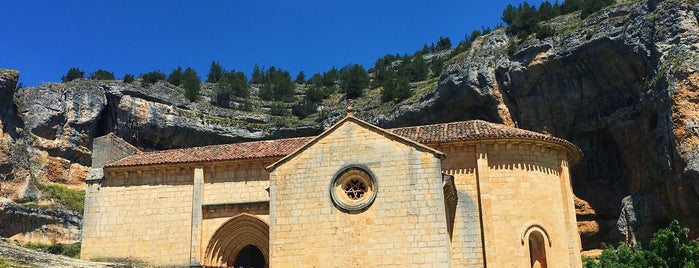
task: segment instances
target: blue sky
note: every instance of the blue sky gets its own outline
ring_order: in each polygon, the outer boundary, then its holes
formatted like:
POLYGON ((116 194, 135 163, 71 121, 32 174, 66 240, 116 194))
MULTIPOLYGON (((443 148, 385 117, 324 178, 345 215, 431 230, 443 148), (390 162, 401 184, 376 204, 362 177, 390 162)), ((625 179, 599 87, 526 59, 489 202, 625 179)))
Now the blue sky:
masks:
MULTIPOLYGON (((128 72, 135 75, 159 69, 167 74, 179 65, 194 68, 201 78, 205 78, 212 60, 218 61, 224 68, 239 70, 249 75, 255 63, 265 67, 275 66, 291 72, 294 77, 301 69, 308 75, 355 62, 368 68, 374 65, 376 59, 387 54, 410 54, 421 48, 422 44, 436 42, 440 36, 450 37, 454 46, 473 30, 501 23, 500 14, 508 3, 518 4, 524 1, 473 1, 469 0, 421 1, 406 0, 298 1, 126 1, 109 0, 75 1, 5 1, 0 22, 3 26, 0 42, 0 68, 20 69, 20 81, 27 86, 35 86, 45 82, 58 82, 70 67, 77 67, 89 74, 99 68, 114 72, 118 79, 128 72)), ((527 1, 538 6, 541 1, 527 1)))

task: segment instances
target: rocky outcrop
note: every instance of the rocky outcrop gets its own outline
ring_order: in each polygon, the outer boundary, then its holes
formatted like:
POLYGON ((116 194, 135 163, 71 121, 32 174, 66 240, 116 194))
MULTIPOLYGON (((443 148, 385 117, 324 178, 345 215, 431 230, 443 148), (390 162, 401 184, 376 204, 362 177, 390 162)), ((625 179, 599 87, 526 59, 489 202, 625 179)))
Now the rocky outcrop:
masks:
MULTIPOLYGON (((557 33, 541 41, 532 36, 525 40, 514 40, 501 29, 477 39, 469 51, 450 60, 435 89, 392 107, 356 107, 358 117, 384 127, 395 127, 462 120, 481 119, 554 135, 571 141, 583 150, 585 158, 572 169, 574 193, 581 199, 575 202, 584 248, 597 248, 602 241, 612 242, 627 239, 647 240, 651 233, 674 218, 692 229, 694 238, 699 234, 699 74, 696 67, 699 60, 699 5, 694 1, 649 1, 627 1, 595 13, 583 20, 575 13, 559 17, 547 22, 557 33)), ((208 105, 206 93, 203 101, 193 103, 184 99, 181 89, 162 82, 148 87, 114 81, 76 81, 22 89, 15 93, 16 72, 2 71, 0 75, 0 113, 4 140, 31 147, 28 160, 41 164, 41 169, 50 181, 75 181, 64 177, 85 177, 91 161, 92 139, 110 132, 140 148, 163 149, 316 134, 343 114, 341 109, 324 111, 326 120, 316 125, 284 127, 267 114, 244 112, 208 105)), ((0 176, 13 176, 17 185, 32 185, 19 178, 36 172, 7 172, 14 169, 6 143, 0 143, 0 176)))
POLYGON ((699 75, 697 71, 699 38, 698 3, 691 1, 650 1, 620 4, 598 12, 581 21, 575 13, 546 22, 558 32, 555 36, 540 41, 532 37, 518 44, 501 29, 476 41, 468 55, 448 66, 436 90, 424 96, 424 100, 410 105, 410 109, 395 108, 385 124, 390 125, 448 120, 480 119, 514 125, 564 138, 579 146, 585 154, 584 160, 572 169, 574 193, 592 208, 579 216, 584 248, 598 247, 601 241, 617 241, 631 237, 646 241, 655 230, 674 218, 694 230, 693 237, 699 234, 699 114, 699 75))
POLYGON ((111 262, 94 262, 76 259, 60 255, 56 255, 43 252, 22 247, 1 239, 0 240, 0 257, 10 262, 8 267, 32 267, 50 268, 59 267, 88 268, 127 267, 151 267, 140 262, 128 261, 115 263, 111 262))
POLYGON ((3 237, 21 241, 31 241, 41 243, 53 243, 70 244, 80 242, 80 231, 82 215, 77 212, 59 208, 51 209, 45 209, 34 207, 30 207, 19 205, 5 198, 0 197, 0 227, 0 237, 3 237))

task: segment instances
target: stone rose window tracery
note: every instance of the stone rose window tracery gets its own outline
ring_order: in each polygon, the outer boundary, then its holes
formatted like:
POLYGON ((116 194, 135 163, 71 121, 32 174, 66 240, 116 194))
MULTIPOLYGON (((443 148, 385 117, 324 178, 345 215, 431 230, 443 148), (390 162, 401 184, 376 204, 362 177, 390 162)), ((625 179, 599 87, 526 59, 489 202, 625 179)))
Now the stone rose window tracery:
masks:
POLYGON ((350 165, 340 170, 334 178, 331 185, 330 190, 331 198, 334 204, 340 209, 347 212, 354 212, 361 211, 368 207, 375 199, 377 192, 377 187, 375 179, 373 175, 367 168, 354 165, 350 165))
POLYGON ((345 184, 344 189, 344 191, 349 198, 353 200, 358 200, 362 198, 367 190, 366 185, 359 180, 357 179, 353 179, 345 184))

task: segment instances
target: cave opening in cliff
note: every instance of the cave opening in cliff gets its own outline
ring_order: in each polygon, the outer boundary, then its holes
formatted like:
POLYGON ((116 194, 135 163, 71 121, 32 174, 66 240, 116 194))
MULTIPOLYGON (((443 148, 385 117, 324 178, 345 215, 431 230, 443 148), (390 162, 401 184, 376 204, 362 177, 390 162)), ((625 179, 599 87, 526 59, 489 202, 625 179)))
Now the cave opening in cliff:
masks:
POLYGON ((114 120, 112 118, 114 113, 111 106, 108 102, 102 110, 99 115, 96 121, 94 132, 94 137, 99 137, 107 134, 111 131, 114 124, 114 120))

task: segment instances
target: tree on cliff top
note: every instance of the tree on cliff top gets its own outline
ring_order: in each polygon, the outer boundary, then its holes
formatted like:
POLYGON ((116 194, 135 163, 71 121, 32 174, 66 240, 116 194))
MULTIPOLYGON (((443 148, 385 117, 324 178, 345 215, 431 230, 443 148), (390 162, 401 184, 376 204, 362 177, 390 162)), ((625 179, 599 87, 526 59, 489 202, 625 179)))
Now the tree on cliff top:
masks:
POLYGON ((90 74, 88 78, 92 80, 115 80, 115 77, 113 72, 109 72, 105 70, 101 69, 99 69, 90 74))
POLYGON ((211 83, 217 83, 224 76, 225 72, 222 66, 216 61, 212 61, 209 72, 207 76, 207 78, 206 82, 211 83))
POLYGON ((183 87, 185 91, 184 94, 187 99, 191 101, 196 101, 199 97, 201 82, 195 70, 190 67, 188 67, 185 71, 183 75, 183 87))
POLYGON ((167 79, 168 82, 176 86, 177 86, 181 85, 183 78, 183 71, 181 66, 179 66, 171 72, 167 79))
POLYGON ((154 71, 143 74, 140 75, 140 76, 145 84, 153 84, 157 82, 158 81, 164 80, 166 79, 166 75, 162 72, 158 70, 159 71, 154 71))
POLYGON ((65 76, 62 76, 62 82, 68 82, 76 79, 80 79, 84 78, 84 71, 82 71, 78 68, 77 67, 73 67, 72 69, 71 67, 65 76))
POLYGON ((358 64, 353 65, 344 67, 341 71, 342 75, 341 86, 341 91, 346 94, 347 98, 353 99, 360 97, 364 95, 364 90, 369 84, 369 79, 368 75, 365 70, 362 66, 358 64))

